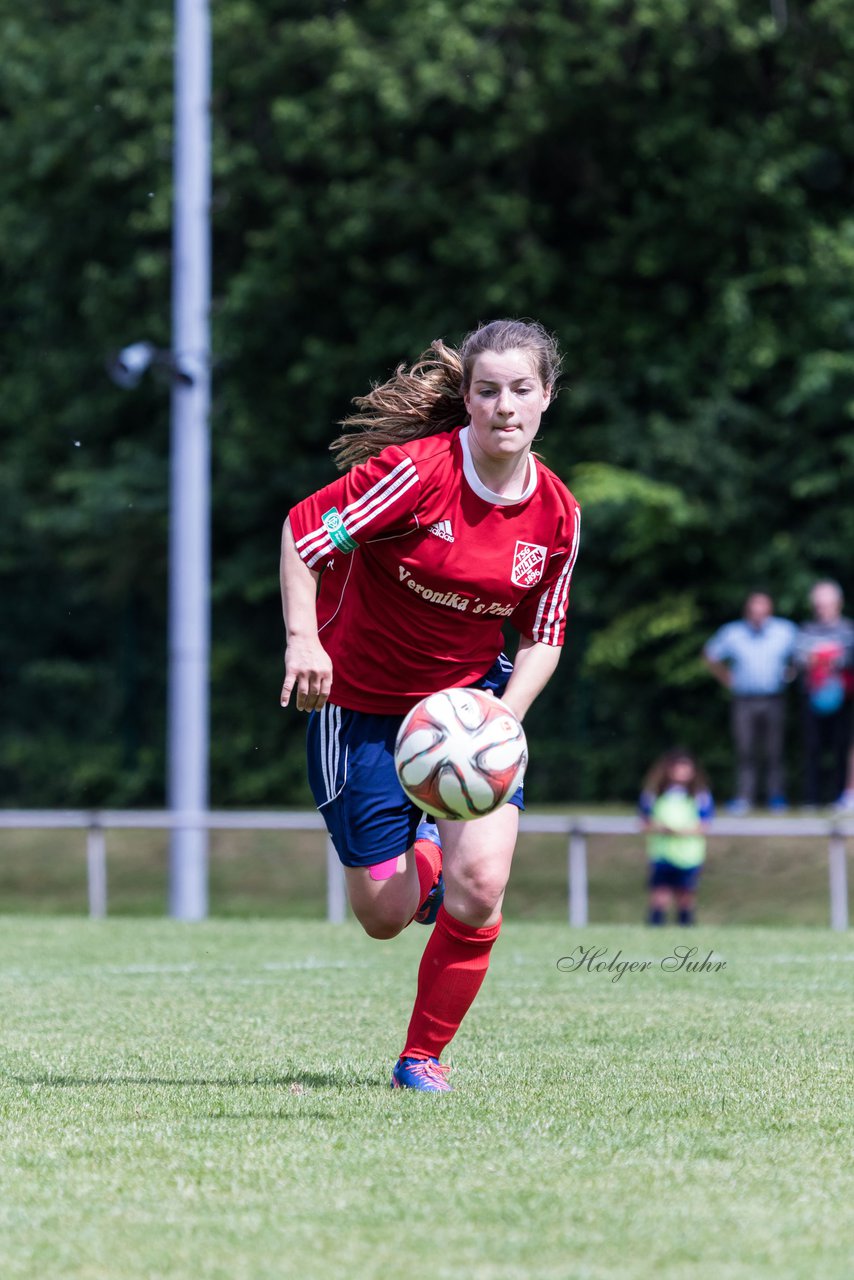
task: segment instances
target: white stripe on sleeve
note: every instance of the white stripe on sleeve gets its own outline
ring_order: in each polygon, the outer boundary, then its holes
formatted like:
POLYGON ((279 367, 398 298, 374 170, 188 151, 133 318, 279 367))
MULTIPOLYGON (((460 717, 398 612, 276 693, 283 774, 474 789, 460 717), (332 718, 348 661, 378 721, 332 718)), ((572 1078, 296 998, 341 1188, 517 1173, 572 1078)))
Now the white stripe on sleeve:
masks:
MULTIPOLYGON (((343 528, 350 537, 377 518, 419 479, 417 470, 412 459, 407 457, 366 491, 343 509, 341 516, 343 528)), ((335 546, 325 526, 321 525, 305 534, 296 543, 297 550, 308 567, 313 567, 317 561, 334 552, 335 546)))
POLYGON ((345 527, 351 537, 364 526, 371 523, 418 481, 418 473, 411 459, 406 459, 406 466, 403 462, 388 475, 381 484, 376 485, 357 502, 349 505, 342 514, 345 527))
POLYGON ((560 628, 566 614, 571 576, 577 558, 580 541, 580 510, 576 508, 573 540, 569 556, 558 578, 541 597, 534 625, 532 638, 536 642, 555 644, 560 634, 560 628))

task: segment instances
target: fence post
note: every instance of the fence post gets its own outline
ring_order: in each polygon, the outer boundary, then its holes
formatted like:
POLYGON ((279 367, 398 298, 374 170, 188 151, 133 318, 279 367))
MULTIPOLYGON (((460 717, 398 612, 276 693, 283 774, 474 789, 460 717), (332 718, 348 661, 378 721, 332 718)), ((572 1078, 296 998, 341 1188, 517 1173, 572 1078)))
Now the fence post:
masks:
POLYGON ((829 848, 830 927, 834 930, 845 931, 848 927, 848 901, 846 851, 846 842, 844 837, 839 831, 833 830, 830 837, 829 848))
POLYGON ((569 926, 578 928, 586 926, 588 922, 587 848, 586 836, 579 828, 573 828, 570 833, 568 852, 569 918, 569 926))
POLYGON ((327 884, 327 919, 329 923, 340 924, 344 922, 346 917, 346 887, 343 867, 339 859, 331 838, 327 835, 326 846, 327 884))
POLYGON ((87 828, 87 879, 89 912, 90 918, 103 919, 107 913, 106 839, 103 827, 94 822, 87 828))

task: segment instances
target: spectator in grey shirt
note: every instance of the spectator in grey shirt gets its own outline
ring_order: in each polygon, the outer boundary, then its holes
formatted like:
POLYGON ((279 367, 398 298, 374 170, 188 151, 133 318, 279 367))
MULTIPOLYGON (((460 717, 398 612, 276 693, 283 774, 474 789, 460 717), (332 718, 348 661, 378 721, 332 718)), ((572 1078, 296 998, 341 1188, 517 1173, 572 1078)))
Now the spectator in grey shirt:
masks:
POLYGON ((845 790, 847 756, 851 737, 852 699, 854 692, 854 622, 842 615, 843 593, 837 582, 823 580, 816 583, 810 592, 813 620, 803 625, 798 633, 796 660, 801 678, 804 761, 804 803, 811 807, 837 800, 845 790))
POLYGON ((766 592, 755 591, 746 598, 742 619, 723 625, 705 645, 702 656, 711 673, 731 694, 731 727, 736 763, 735 797, 726 807, 733 814, 746 813, 756 802, 760 763, 765 765, 765 796, 770 809, 781 811, 787 807, 783 759, 786 682, 794 675, 793 661, 798 630, 793 622, 773 615, 773 601, 766 592))

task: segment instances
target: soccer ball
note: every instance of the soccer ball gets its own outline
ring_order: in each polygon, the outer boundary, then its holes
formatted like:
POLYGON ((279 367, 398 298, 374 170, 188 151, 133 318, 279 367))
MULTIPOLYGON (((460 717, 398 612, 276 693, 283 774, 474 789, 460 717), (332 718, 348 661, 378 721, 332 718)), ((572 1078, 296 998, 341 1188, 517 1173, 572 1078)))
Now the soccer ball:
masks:
POLYGON ((478 818, 497 810, 512 796, 522 780, 527 763, 527 744, 522 726, 515 714, 499 699, 479 689, 451 688, 427 696, 413 707, 402 722, 395 744, 395 766, 404 793, 420 808, 437 817, 466 820, 478 818))

